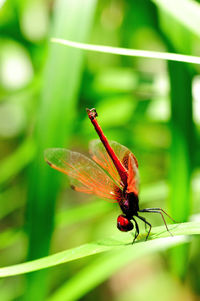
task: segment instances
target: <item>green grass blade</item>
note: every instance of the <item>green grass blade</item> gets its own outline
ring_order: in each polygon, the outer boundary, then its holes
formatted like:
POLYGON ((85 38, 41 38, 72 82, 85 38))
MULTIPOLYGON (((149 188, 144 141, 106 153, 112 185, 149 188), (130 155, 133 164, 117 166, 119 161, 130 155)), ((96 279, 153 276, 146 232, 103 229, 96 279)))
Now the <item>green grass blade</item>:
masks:
POLYGON ((176 245, 179 245, 187 241, 187 239, 183 237, 177 237, 174 239, 166 238, 162 238, 152 241, 144 242, 137 244, 132 247, 119 250, 115 250, 106 254, 101 255, 101 257, 97 259, 83 269, 72 278, 64 285, 53 294, 47 301, 63 301, 78 300, 82 297, 88 292, 103 282, 130 262, 136 261, 140 258, 145 257, 155 252, 166 250, 176 245))
POLYGON ((193 137, 194 129, 192 115, 192 76, 186 66, 171 62, 169 65, 169 69, 171 93, 171 130, 172 134, 171 153, 171 193, 170 206, 176 220, 183 222, 187 220, 190 214, 190 208, 191 206, 190 201, 191 179, 192 167, 193 143, 194 145, 193 137))
POLYGON ((95 45, 76 42, 68 40, 66 40, 58 38, 52 38, 51 40, 52 42, 71 47, 85 50, 89 51, 93 51, 103 53, 109 53, 117 55, 129 56, 138 57, 150 58, 166 60, 173 61, 185 62, 195 64, 200 64, 200 57, 194 56, 184 55, 180 54, 163 52, 149 51, 133 49, 121 48, 109 46, 95 45))
MULTIPOLYGON (((70 135, 76 110, 77 98, 81 79, 83 62, 83 54, 72 49, 62 49, 57 45, 50 43, 43 81, 42 100, 38 112, 38 120, 36 134, 36 140, 38 145, 36 158, 30 170, 30 183, 28 199, 28 206, 27 219, 29 239, 29 244, 28 259, 34 259, 44 256, 48 254, 54 223, 54 212, 56 196, 59 189, 60 175, 54 171, 44 162, 43 153, 46 147, 62 147, 66 145, 70 135)), ((91 26, 95 8, 96 0, 88 0, 84 1, 84 6, 81 0, 58 0, 55 4, 54 19, 52 31, 52 35, 73 38, 83 41, 87 40, 91 26)), ((26 300, 44 300, 46 292, 47 282, 46 273, 41 272, 29 275, 26 296, 26 300)))
POLYGON ((170 15, 187 28, 193 33, 200 37, 200 30, 199 32, 200 24, 200 4, 194 1, 186 0, 175 0, 177 1, 171 0, 166 1, 160 0, 153 0, 153 1, 157 6, 170 15))
POLYGON ((153 228, 151 237, 150 235, 151 240, 146 242, 145 239, 146 235, 140 235, 141 240, 136 243, 132 245, 132 240, 129 235, 124 235, 124 239, 119 241, 119 239, 115 237, 101 241, 87 244, 68 250, 63 251, 46 257, 23 263, 7 267, 0 268, 0 277, 5 277, 17 275, 31 272, 55 266, 72 261, 77 260, 84 257, 116 249, 119 250, 126 248, 131 248, 132 251, 134 248, 138 248, 142 252, 143 248, 147 248, 157 240, 159 242, 154 244, 156 244, 157 248, 160 244, 160 239, 167 238, 163 241, 170 241, 174 244, 180 240, 175 236, 191 235, 200 234, 200 222, 189 222, 187 223, 169 225, 169 228, 174 237, 169 237, 169 234, 166 230, 165 226, 157 227, 153 228))
MULTIPOLYGON (((192 159, 194 154, 193 145, 193 132, 194 134, 192 115, 192 76, 186 66, 173 62, 169 62, 169 69, 171 92, 171 131, 172 135, 171 150, 170 184, 171 189, 170 206, 173 216, 176 221, 184 222, 187 221, 190 214, 191 206, 191 185, 192 159)), ((182 246, 173 250, 171 266, 175 273, 182 277, 183 277, 187 269, 187 265, 184 263, 187 261, 188 251, 188 246, 182 246)))

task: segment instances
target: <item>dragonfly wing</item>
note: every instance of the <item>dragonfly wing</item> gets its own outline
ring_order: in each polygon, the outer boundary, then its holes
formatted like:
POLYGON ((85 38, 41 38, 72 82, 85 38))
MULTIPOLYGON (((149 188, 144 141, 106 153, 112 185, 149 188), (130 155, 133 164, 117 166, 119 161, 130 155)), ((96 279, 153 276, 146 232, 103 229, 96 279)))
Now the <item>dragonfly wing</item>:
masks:
POLYGON ((112 180, 95 162, 83 155, 79 153, 75 152, 62 148, 52 148, 45 150, 45 159, 49 165, 53 168, 58 170, 68 175, 71 185, 74 190, 90 194, 94 194, 104 198, 116 200, 118 191, 116 188, 116 185, 112 180))
MULTIPOLYGON (((92 140, 90 143, 90 148, 89 146, 91 156, 93 160, 97 163, 104 169, 105 169, 117 184, 119 186, 121 186, 121 180, 117 170, 115 167, 113 162, 107 152, 101 141, 97 139, 98 140, 92 140)), ((132 156, 134 160, 137 167, 138 167, 138 164, 136 159, 129 149, 115 141, 109 141, 110 145, 114 151, 116 155, 127 170, 128 170, 128 162, 129 154, 132 154, 132 156)))
POLYGON ((128 172, 127 187, 127 191, 128 193, 133 192, 138 195, 139 191, 139 175, 138 166, 136 164, 134 155, 131 152, 128 157, 128 172))

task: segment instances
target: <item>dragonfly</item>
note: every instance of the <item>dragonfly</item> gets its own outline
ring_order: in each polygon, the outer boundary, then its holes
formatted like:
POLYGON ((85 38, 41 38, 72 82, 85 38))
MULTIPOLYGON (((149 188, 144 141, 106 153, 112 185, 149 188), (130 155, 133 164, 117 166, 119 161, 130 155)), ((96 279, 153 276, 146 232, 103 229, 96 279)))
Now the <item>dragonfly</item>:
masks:
POLYGON ((151 233, 152 225, 139 213, 157 213, 161 215, 167 231, 172 235, 167 225, 164 215, 166 215, 173 221, 174 221, 164 209, 160 208, 150 208, 140 209, 139 204, 139 180, 138 161, 132 152, 126 147, 115 141, 108 141, 107 137, 104 134, 97 120, 98 115, 96 109, 92 108, 93 109, 86 109, 89 118, 100 139, 92 140, 89 146, 89 151, 91 159, 80 153, 63 148, 52 148, 46 149, 44 154, 46 162, 53 168, 67 175, 69 179, 71 188, 77 191, 98 196, 98 197, 118 203, 122 213, 117 218, 117 227, 120 231, 127 232, 133 230, 135 225, 135 232, 133 242, 136 240, 139 234, 139 226, 137 220, 138 219, 145 223, 145 228, 149 226, 146 241, 151 233))

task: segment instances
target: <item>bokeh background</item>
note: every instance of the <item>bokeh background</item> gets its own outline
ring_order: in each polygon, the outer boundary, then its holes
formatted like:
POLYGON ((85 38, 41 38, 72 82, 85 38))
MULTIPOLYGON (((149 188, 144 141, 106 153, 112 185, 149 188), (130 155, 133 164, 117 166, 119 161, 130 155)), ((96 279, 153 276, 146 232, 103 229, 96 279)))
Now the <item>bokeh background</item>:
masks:
MULTIPOLYGON (((200 202, 200 154, 199 150, 200 110, 200 86, 199 65, 144 58, 86 52, 49 42, 51 36, 81 42, 136 49, 179 53, 198 56, 200 51, 200 1, 124 0, 30 0, 0 1, 0 171, 0 266, 6 266, 39 258, 86 243, 114 235, 132 235, 118 232, 115 221, 120 211, 118 206, 90 196, 71 191, 66 177, 51 169, 44 161, 43 152, 46 147, 65 147, 87 154, 89 141, 97 136, 87 117, 85 107, 95 107, 99 115, 99 122, 108 138, 117 141, 132 150, 139 162, 141 182, 140 207, 163 207, 179 222, 199 219, 200 202)), ((0 280, 0 301, 15 300, 114 300, 118 301, 133 300, 200 300, 200 238, 193 238, 190 244, 177 247, 165 252, 153 254, 132 262, 98 281, 103 268, 103 256, 97 255, 49 269, 0 280)), ((160 217, 148 216, 148 220, 155 226, 163 223, 160 217)))

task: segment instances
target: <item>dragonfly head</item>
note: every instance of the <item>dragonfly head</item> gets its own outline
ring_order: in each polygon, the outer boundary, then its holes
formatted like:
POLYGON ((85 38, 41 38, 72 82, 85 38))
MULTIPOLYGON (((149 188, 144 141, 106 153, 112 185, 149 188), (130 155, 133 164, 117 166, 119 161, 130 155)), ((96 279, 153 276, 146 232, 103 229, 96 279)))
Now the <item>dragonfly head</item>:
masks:
POLYGON ((133 229, 133 225, 131 221, 124 215, 119 215, 117 219, 117 227, 120 231, 127 232, 132 230, 133 229))
POLYGON ((91 120, 95 119, 98 115, 95 108, 90 109, 86 108, 86 109, 88 116, 90 119, 91 120))

